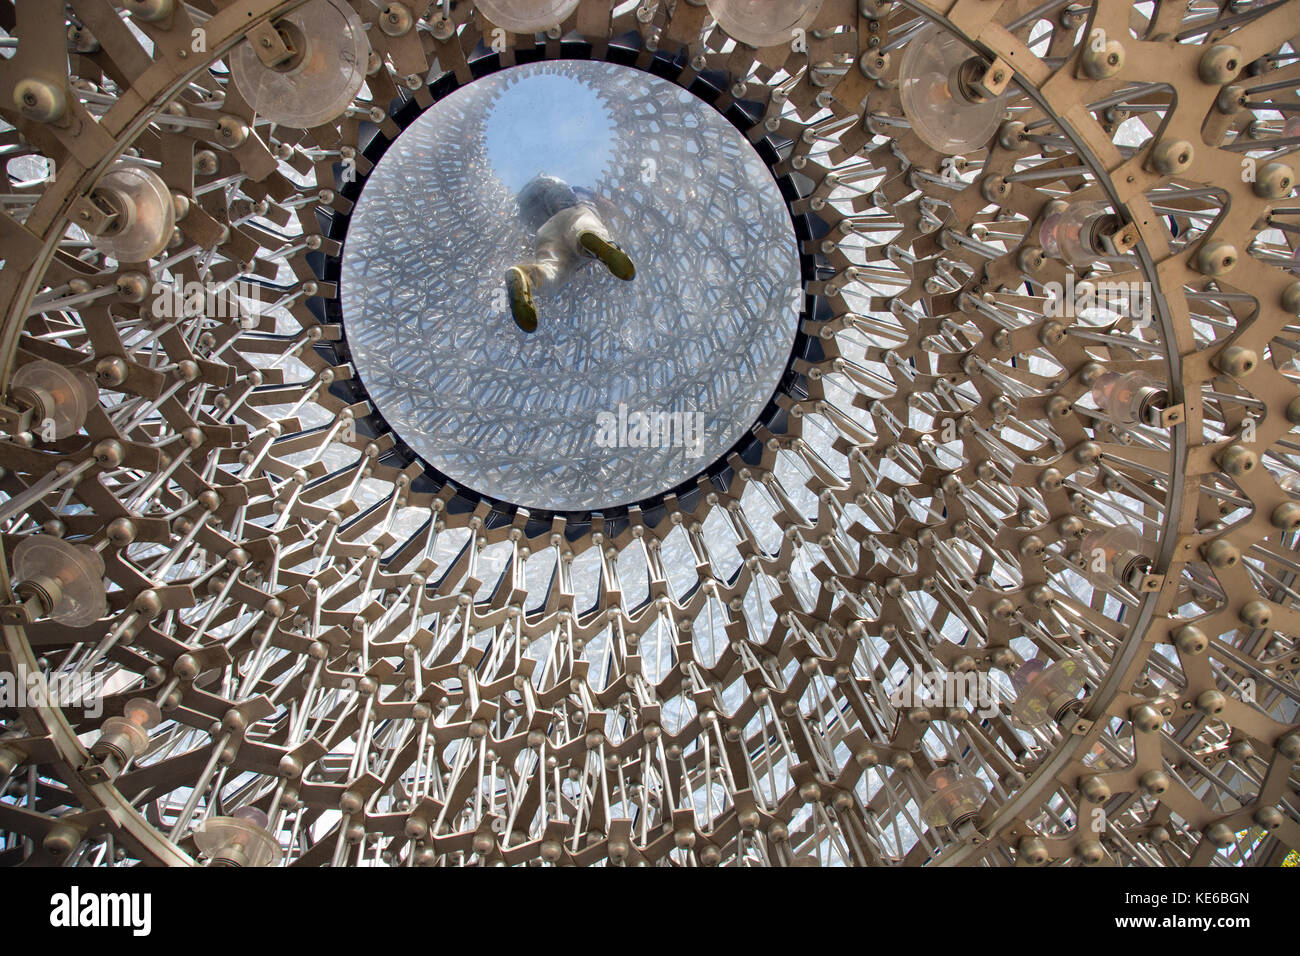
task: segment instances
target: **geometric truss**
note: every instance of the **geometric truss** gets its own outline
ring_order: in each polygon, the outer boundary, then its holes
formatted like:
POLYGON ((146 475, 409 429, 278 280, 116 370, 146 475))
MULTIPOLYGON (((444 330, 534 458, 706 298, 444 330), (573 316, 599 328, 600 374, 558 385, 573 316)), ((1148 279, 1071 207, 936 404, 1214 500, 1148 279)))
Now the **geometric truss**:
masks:
POLYGON ((330 118, 301 129, 256 115, 229 72, 244 43, 282 66, 309 37, 265 28, 303 2, 106 0, 1 3, 0 105, 10 186, 0 218, 3 465, 4 670, 51 692, 0 701, 0 856, 6 863, 390 865, 1217 865, 1274 864, 1300 844, 1297 561, 1300 304, 1289 154, 1295 149, 1300 6, 962 0, 824 2, 807 32, 760 49, 737 44, 694 2, 582 3, 545 35, 500 34, 474 7, 352 3, 371 50, 364 86, 330 118), (376 128, 391 140, 403 104, 431 105, 430 81, 565 53, 634 64, 760 116, 750 140, 780 155, 774 172, 802 186, 792 210, 810 224, 810 350, 750 454, 653 508, 578 522, 472 507, 389 454, 396 439, 349 426, 372 412, 348 385, 354 369, 326 361, 341 329, 320 320, 339 289, 315 270, 339 245, 322 234, 351 208, 340 187, 376 128), (929 99, 901 101, 907 48, 948 31, 971 53, 929 99), (936 152, 931 122, 958 97, 1002 109, 993 132, 952 156, 936 152), (192 283, 213 296, 179 311, 172 289, 192 283), (1102 287, 1137 292, 1149 307, 1129 311, 1102 287), (121 169, 148 169, 174 197, 169 218, 149 177, 121 169))

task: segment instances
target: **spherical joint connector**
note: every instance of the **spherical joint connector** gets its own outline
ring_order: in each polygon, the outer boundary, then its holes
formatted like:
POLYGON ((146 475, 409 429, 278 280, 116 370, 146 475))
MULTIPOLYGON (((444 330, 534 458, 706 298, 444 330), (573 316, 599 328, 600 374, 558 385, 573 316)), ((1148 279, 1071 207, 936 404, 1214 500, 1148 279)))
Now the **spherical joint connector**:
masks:
POLYGON ((1234 443, 1228 446, 1216 456, 1216 461, 1226 474, 1236 477, 1246 475, 1253 471, 1258 463, 1258 457, 1253 451, 1238 443, 1234 443))
POLYGON ((1210 566, 1217 569, 1224 569, 1236 566, 1240 559, 1240 550, 1231 542, 1225 539, 1217 539, 1202 547, 1201 552, 1203 557, 1210 566))
POLYGON ((1216 44, 1203 53, 1198 64, 1198 75, 1202 82, 1212 85, 1221 86, 1235 78, 1242 68, 1242 54, 1239 48, 1230 44, 1216 44))
POLYGON ((1025 273, 1034 274, 1040 271, 1046 262, 1045 254, 1041 248, 1034 246, 1026 246, 1021 249, 1017 257, 1017 266, 1025 273))
POLYGON ((1193 624, 1185 624, 1177 629, 1174 633, 1174 642, 1180 652, 1190 655, 1197 655, 1205 652, 1208 647, 1209 639, 1205 632, 1199 627, 1193 624))
POLYGON ((1288 501, 1277 506, 1272 512, 1270 518, 1272 524, 1279 529, 1290 531, 1300 527, 1300 502, 1288 501))
POLYGON ((291 780, 298 779, 302 775, 304 768, 300 759, 291 754, 286 754, 279 760, 277 768, 279 775, 287 780, 291 780))
POLYGON ((1275 806, 1260 807, 1254 814, 1253 818, 1256 823, 1266 830, 1272 830, 1281 826, 1286 821, 1284 816, 1275 806))
POLYGON ((1163 176, 1177 175, 1184 172, 1191 166, 1194 156, 1194 149, 1191 143, 1185 140, 1163 140, 1152 148, 1149 159, 1150 169, 1163 176))
POLYGON ((1258 355, 1254 350, 1231 344, 1217 353, 1213 361, 1214 366, 1221 372, 1235 378, 1240 378, 1246 376, 1256 368, 1259 360, 1258 355))
POLYGON ((223 730, 234 735, 242 735, 247 728, 247 719, 241 711, 236 708, 230 708, 223 716, 221 724, 223 730))
POLYGON ((193 680, 200 672, 200 665, 198 659, 187 653, 179 656, 172 665, 172 672, 177 678, 183 681, 193 680))
POLYGON ((1111 39, 1101 44, 1086 43, 1080 57, 1080 63, 1087 76, 1094 79, 1110 78, 1118 74, 1123 68, 1125 57, 1124 47, 1117 40, 1111 39))
POLYGON ((1102 454, 1102 448, 1098 443, 1087 441, 1080 444, 1076 449, 1074 453, 1075 460, 1082 464, 1087 465, 1092 464, 1099 460, 1102 454))
POLYGON ((119 275, 116 282, 116 291, 126 303, 137 304, 143 301, 150 287, 150 283, 144 275, 136 272, 130 272, 119 275))
POLYGON ((223 115, 217 121, 216 127, 218 138, 223 146, 230 148, 237 148, 247 142, 251 132, 247 123, 237 116, 223 115))
POLYGON ((1272 608, 1269 603, 1261 600, 1252 600, 1244 605, 1239 612, 1239 617, 1244 623, 1253 628, 1263 628, 1268 626, 1271 621, 1272 613, 1272 608))
POLYGON ((1026 593, 1032 603, 1037 607, 1041 608, 1050 606, 1056 598, 1055 592, 1048 586, 1041 584, 1036 584, 1028 588, 1026 593))
POLYGON ((1266 164, 1258 171, 1253 187, 1255 194, 1261 198, 1269 200, 1277 200, 1289 196, 1295 186, 1295 178, 1293 170, 1286 164, 1279 162, 1271 162, 1266 164))
POLYGON ((1046 843, 1041 839, 1035 836, 1025 836, 1020 839, 1017 845, 1017 858, 1028 866, 1041 866, 1049 861, 1050 855, 1046 843))
POLYGON ((1002 148, 1009 151, 1018 151, 1024 149, 1026 144, 1025 136, 1026 128, 1024 123, 1016 121, 1009 121, 1002 124, 997 135, 998 144, 1002 148))
POLYGON ((129 369, 124 359, 117 356, 106 356, 97 362, 95 368, 95 378, 100 387, 113 388, 124 383, 129 373, 129 369))
POLYGON ((1220 240, 1210 240, 1202 244, 1196 255, 1195 262, 1197 270, 1208 276, 1219 276, 1230 272, 1237 264, 1239 257, 1236 247, 1230 243, 1220 240))
POLYGON ((134 18, 148 22, 159 22, 168 18, 174 9, 176 0, 123 0, 123 5, 134 18))
POLYGON ((136 538, 138 531, 136 525, 129 517, 118 517, 108 524, 105 533, 109 541, 114 547, 121 548, 131 544, 136 538))
POLYGON ((1036 559, 1041 558, 1046 548, 1045 543, 1042 538, 1037 535, 1031 534, 1022 539, 1019 546, 1019 552, 1021 556, 1030 559, 1036 559))
POLYGON ((1196 699, 1196 707, 1207 715, 1215 716, 1223 712, 1227 702, 1226 698, 1219 690, 1211 689, 1202 692, 1196 699))
POLYGON ((15 107, 27 118, 36 122, 47 123, 58 123, 66 117, 68 110, 68 96, 64 86, 45 79, 27 78, 17 82, 14 87, 13 98, 15 107))
POLYGON ((1235 840, 1235 834, 1232 828, 1220 822, 1212 825, 1205 830, 1205 837, 1214 847, 1225 848, 1234 844, 1235 840))
POLYGON ((890 68, 891 58, 888 53, 883 53, 877 50, 866 50, 859 59, 858 64, 861 74, 870 79, 879 80, 886 76, 890 68))
POLYGON ((1075 854, 1084 865, 1090 866, 1099 864, 1105 859, 1106 855, 1104 848, 1098 840, 1092 839, 1087 839, 1080 842, 1075 848, 1075 854))
POLYGON ((1144 733, 1150 733, 1159 729, 1164 724, 1164 718, 1157 709, 1148 704, 1142 704, 1133 708, 1130 712, 1130 719, 1137 730, 1144 733))
POLYGON ((0 743, 0 782, 6 779, 26 760, 26 755, 20 750, 15 747, 0 743))
POLYGON ((119 466, 123 460, 125 451, 121 443, 115 439, 107 439, 96 444, 93 450, 93 455, 97 463, 102 467, 110 468, 119 466))
POLYGON ((1290 760, 1296 760, 1300 755, 1300 732, 1291 732, 1280 737, 1275 744, 1275 750, 1290 760))
POLYGON ((994 667, 1004 670, 1007 670, 1017 662, 1018 658, 1014 650, 1005 646, 994 648, 991 654, 991 661, 994 667))
POLYGON ((414 24, 414 19, 409 8, 404 3, 392 2, 385 5, 380 14, 379 24, 382 31, 385 35, 392 37, 399 37, 409 33, 414 24))
POLYGON ((1283 292, 1280 298, 1280 302, 1283 309, 1289 314, 1293 316, 1300 316, 1300 280, 1290 284, 1283 292))
POLYGON ((84 831, 79 828, 64 822, 58 822, 48 830, 42 840, 42 847, 46 853, 57 858, 65 858, 73 852, 81 843, 85 835, 84 831))
POLYGON ((1139 782, 1143 790, 1151 796, 1156 797, 1162 796, 1169 788, 1172 782, 1167 774, 1160 770, 1151 770, 1143 774, 1139 782))
POLYGON ((1080 779, 1079 784, 1080 791, 1091 803, 1100 804, 1110 799, 1112 794, 1109 784, 1101 777, 1097 775, 1091 775, 1080 779))

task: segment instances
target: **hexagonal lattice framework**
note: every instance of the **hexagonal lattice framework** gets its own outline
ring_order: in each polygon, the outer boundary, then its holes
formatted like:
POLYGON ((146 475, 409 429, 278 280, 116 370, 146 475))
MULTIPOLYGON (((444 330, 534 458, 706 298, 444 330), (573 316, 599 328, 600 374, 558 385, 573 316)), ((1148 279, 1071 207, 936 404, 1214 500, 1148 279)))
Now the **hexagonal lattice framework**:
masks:
POLYGON ((756 50, 734 44, 695 3, 582 3, 546 36, 499 38, 470 5, 409 29, 358 3, 374 53, 364 89, 338 120, 303 132, 260 122, 221 69, 188 54, 198 18, 214 57, 299 0, 191 0, 166 21, 122 20, 107 0, 79 0, 66 88, 49 71, 69 29, 60 4, 21 5, 0 82, 11 190, 0 218, 4 246, 3 569, 25 575, 3 617, 5 670, 91 683, 108 719, 68 699, 2 710, 0 780, 5 862, 77 862, 229 860, 220 835, 251 827, 293 863, 862 864, 1269 864, 1300 844, 1296 797, 1295 423, 1300 423, 1292 170, 1298 4, 1040 4, 1033 0, 826 1, 800 42, 756 50), (352 209, 342 178, 376 130, 397 136, 391 113, 433 102, 424 79, 469 82, 496 66, 569 52, 653 69, 759 121, 750 137, 776 152, 812 257, 810 347, 751 453, 656 506, 570 523, 467 499, 394 454, 393 434, 367 434, 370 406, 333 348, 341 330, 319 319, 338 287, 315 267, 338 251, 327 226, 352 209), (938 21, 977 57, 949 88, 976 99, 1005 81, 1009 121, 959 159, 936 154, 912 129, 897 92, 903 48, 938 21), (116 263, 71 222, 111 234, 112 205, 78 203, 129 146, 177 197, 178 236, 152 263, 116 263), (97 565, 55 586, 15 549, 40 532, 98 551, 108 583, 106 616, 83 629, 59 623, 61 588, 84 593, 97 565), (21 383, 41 380, 37 358, 97 374, 101 391, 80 432, 59 438, 42 420, 64 406, 21 383), (253 280, 265 307, 169 315, 175 283, 253 280), (1098 256, 1082 266, 1048 256, 1061 208, 1100 211, 1098 256), (1149 319, 1096 296, 1102 284, 1149 297, 1149 319))
MULTIPOLYGON (((752 147, 710 106, 670 83, 629 67, 585 61, 551 61, 498 72, 451 94, 411 123, 368 177, 348 227, 341 279, 345 331, 359 375, 375 405, 403 440, 441 473, 474 491, 517 505, 554 511, 591 510, 626 504, 667 492, 730 450, 766 407, 788 363, 802 296, 795 237, 780 192, 752 147), (556 174, 595 194, 600 212, 637 264, 636 281, 623 284, 590 267, 540 303, 543 321, 537 334, 526 336, 509 320, 502 279, 508 267, 531 257, 532 239, 519 219, 515 190, 501 176, 523 181, 538 173, 556 174), (580 181, 516 120, 491 140, 486 129, 504 124, 530 101, 539 79, 542 89, 569 102, 585 97, 601 104, 566 118, 582 130, 608 123, 608 143, 584 133, 541 132, 579 149, 610 156, 597 178, 580 181), (612 446, 600 426, 602 414, 618 418, 659 414, 653 437, 612 446), (546 167, 531 165, 532 152, 552 157, 546 167)), ((568 160, 581 176, 586 156, 568 160)))

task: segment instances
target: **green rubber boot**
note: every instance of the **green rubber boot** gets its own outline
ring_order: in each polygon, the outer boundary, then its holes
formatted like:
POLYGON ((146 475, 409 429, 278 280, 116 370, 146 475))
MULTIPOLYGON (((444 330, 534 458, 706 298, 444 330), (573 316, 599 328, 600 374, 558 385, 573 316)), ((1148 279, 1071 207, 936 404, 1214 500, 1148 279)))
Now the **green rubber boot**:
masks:
POLYGON ((599 259, 616 278, 630 282, 635 276, 635 268, 630 258, 620 247, 591 231, 584 231, 579 236, 579 242, 582 247, 599 259))
POLYGON ((538 313, 532 294, 531 281, 527 273, 522 267, 511 267, 506 276, 506 285, 513 317, 520 329, 527 333, 534 333, 538 324, 538 313))

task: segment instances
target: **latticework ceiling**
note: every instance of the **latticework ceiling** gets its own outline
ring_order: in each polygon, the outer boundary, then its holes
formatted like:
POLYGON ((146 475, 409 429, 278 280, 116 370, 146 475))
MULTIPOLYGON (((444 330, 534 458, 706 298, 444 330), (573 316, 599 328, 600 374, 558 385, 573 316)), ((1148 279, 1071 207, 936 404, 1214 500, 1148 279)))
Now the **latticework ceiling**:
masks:
MULTIPOLYGON (((9 183, 0 217, 0 523, 4 696, 0 701, 0 863, 17 864, 880 866, 1275 865, 1300 844, 1297 707, 1300 366, 1299 214, 1289 156, 1300 143, 1300 4, 993 0, 371 2, 367 0, 11 0, 0 4, 0 112, 9 183), (799 325, 782 379, 722 457, 681 478, 647 469, 616 505, 601 493, 547 510, 467 477, 493 468, 488 430, 461 475, 442 473, 368 391, 364 358, 351 355, 353 295, 437 297, 437 276, 401 273, 414 287, 349 287, 348 226, 362 220, 367 176, 421 115, 522 63, 603 60, 674 83, 741 131, 782 191, 802 271, 799 325)), ((659 165, 722 197, 711 169, 659 165)), ((464 174, 465 149, 429 158, 449 180, 464 174)), ((698 104, 675 100, 638 105, 678 115, 698 104)), ((770 260, 744 267, 755 277, 784 275, 770 260)))

